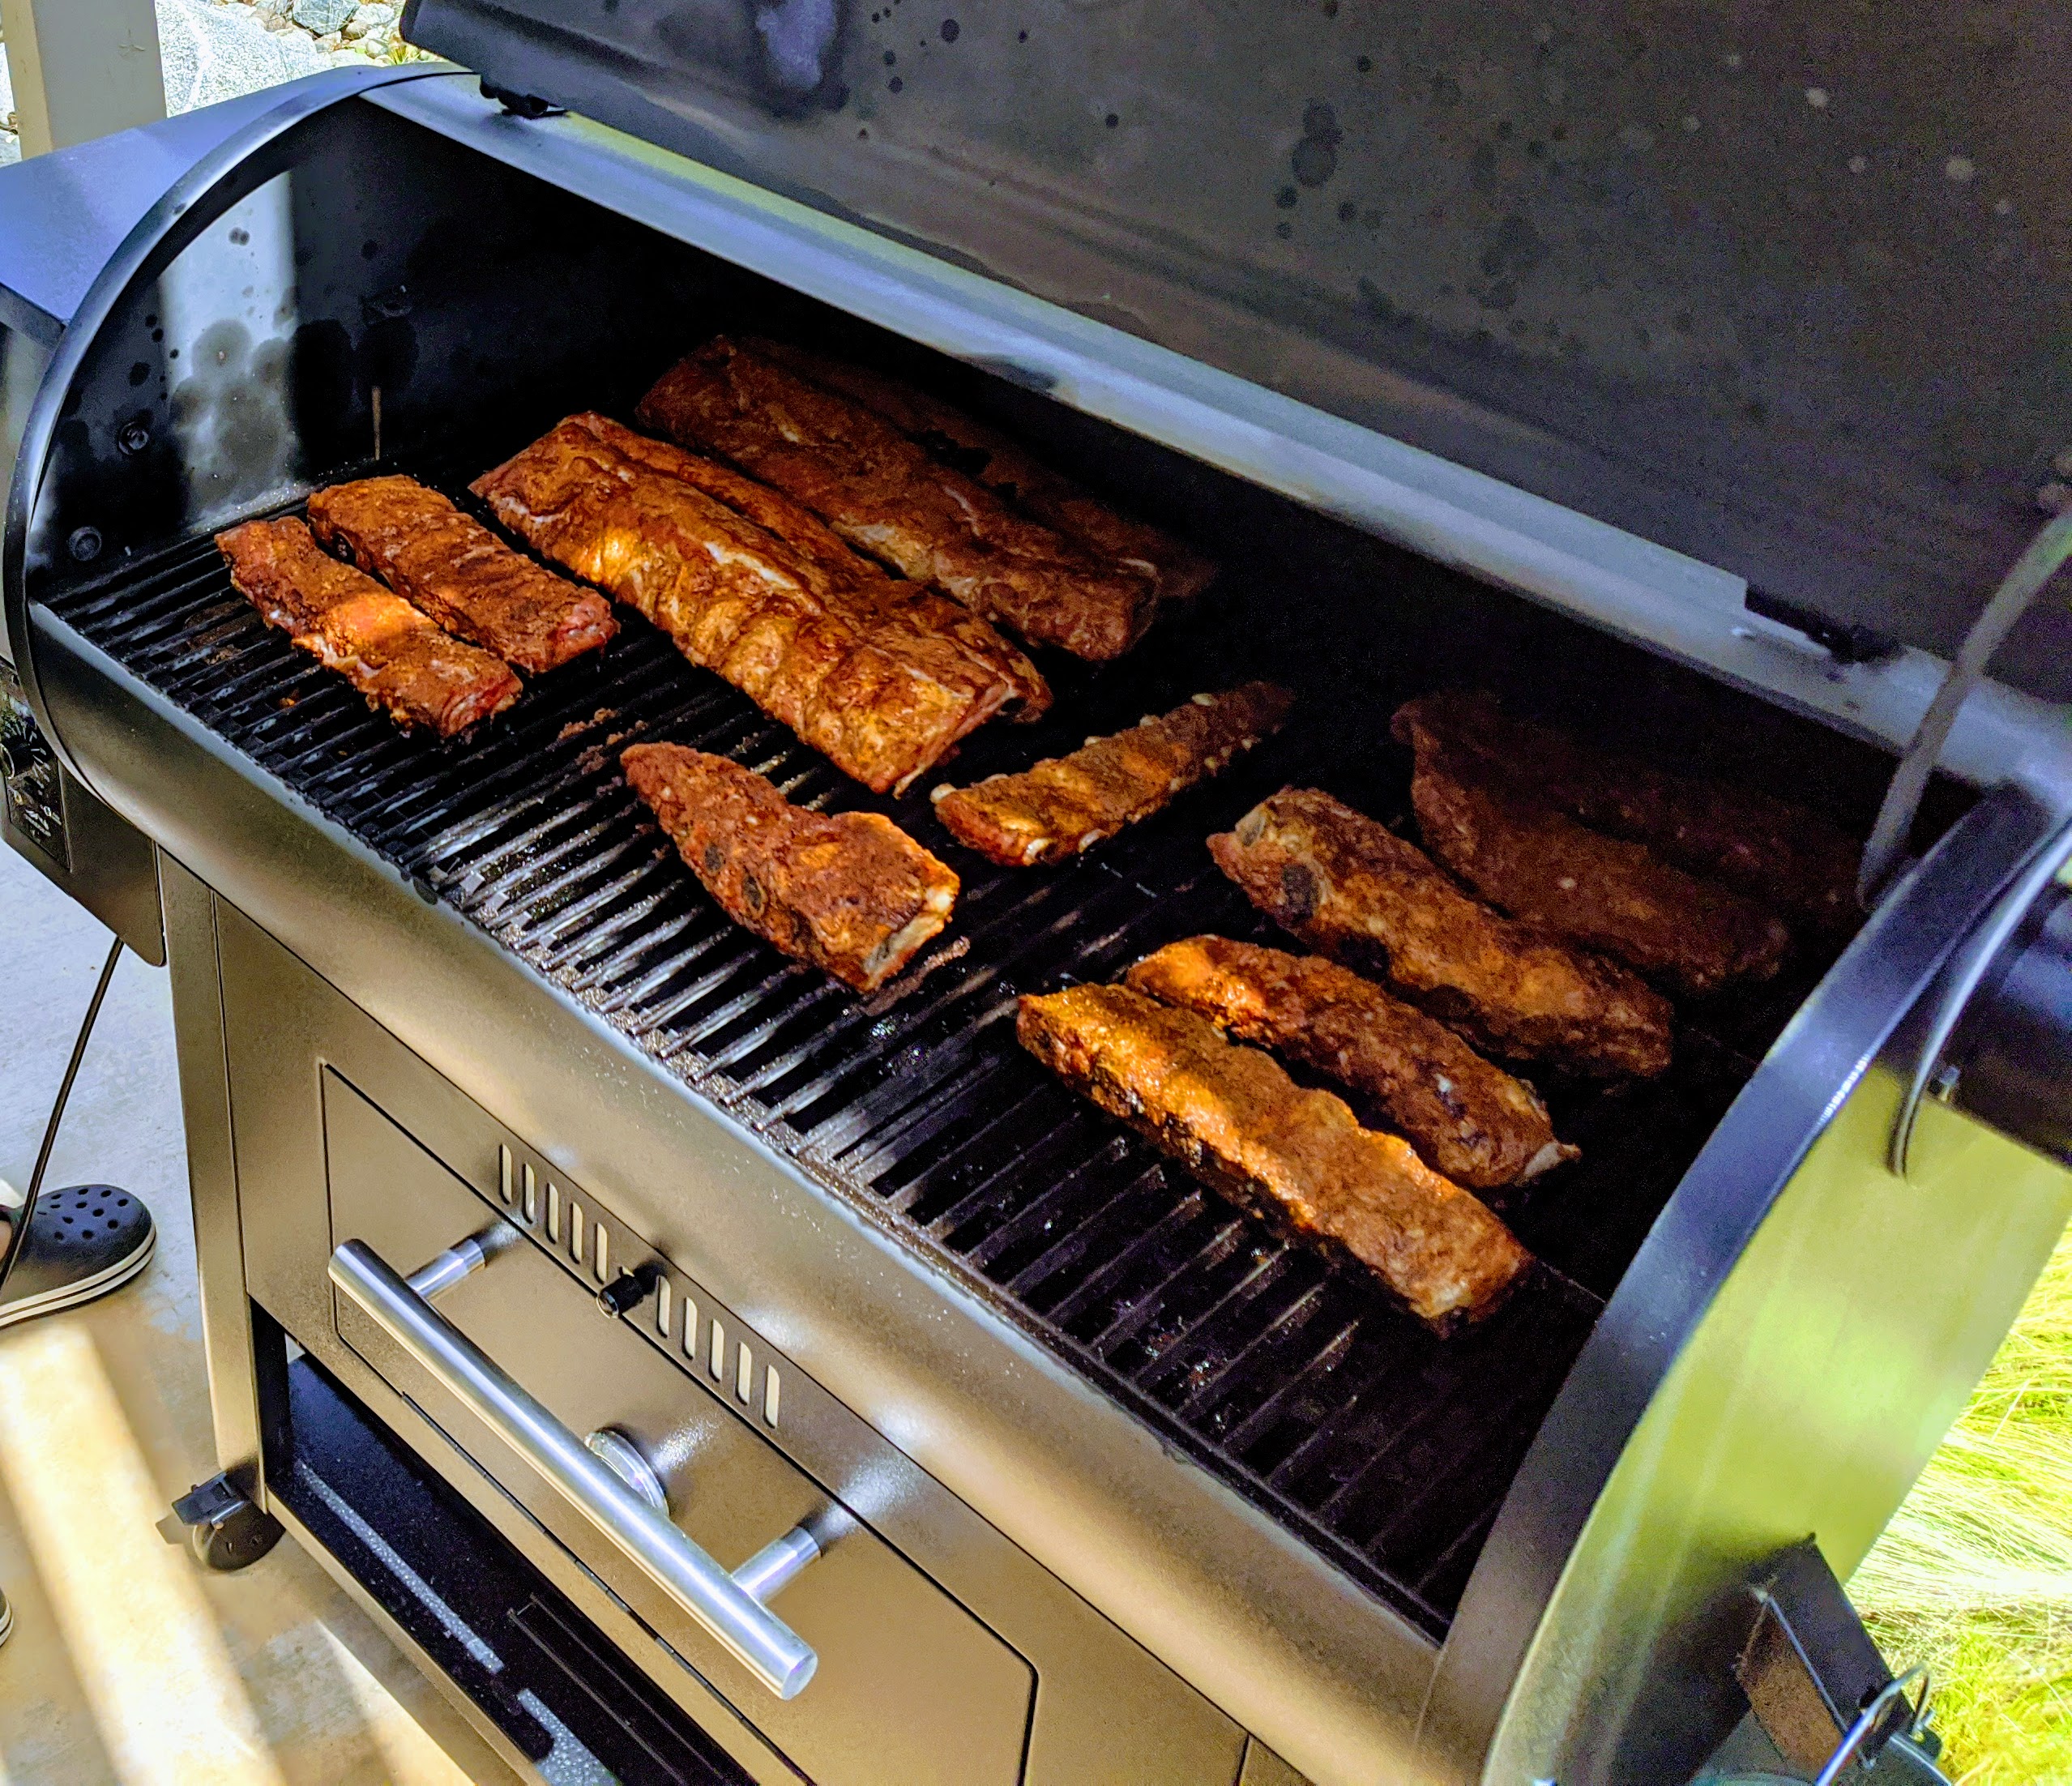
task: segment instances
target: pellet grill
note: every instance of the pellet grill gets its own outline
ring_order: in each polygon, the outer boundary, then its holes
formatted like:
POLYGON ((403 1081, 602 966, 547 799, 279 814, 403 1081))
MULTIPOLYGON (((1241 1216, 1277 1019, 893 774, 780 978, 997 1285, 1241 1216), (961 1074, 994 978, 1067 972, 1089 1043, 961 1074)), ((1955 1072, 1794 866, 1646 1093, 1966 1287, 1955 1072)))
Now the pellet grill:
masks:
MULTIPOLYGON (((8 840, 172 972, 221 1482, 190 1514, 280 1521, 415 1653, 514 1765, 546 1780, 858 1783, 1652 1782, 1691 1778, 1744 1720, 1750 1630, 1796 1544, 1846 1579, 1960 1405, 2066 1222, 2071 771, 2062 613, 2039 602, 1956 717, 1904 867, 1846 948, 1803 956, 1771 988, 1687 1011, 1670 1076, 1644 1088, 1548 1087, 1583 1158, 1511 1214, 1548 1271, 1488 1326, 1437 1340, 1356 1277, 1282 1244, 1050 1083, 1012 1043, 1013 996, 1118 972, 1146 948, 1200 929, 1262 934, 1201 843, 1274 787, 1301 780, 1399 818, 1408 776, 1386 722, 1401 698, 1467 681, 1611 742, 1787 790, 1865 829, 1951 656, 2029 538, 2072 425, 2072 368, 2036 345, 2072 324, 2063 179, 2003 104, 2067 29, 2040 10, 2008 56, 1916 66, 1868 26, 1636 24, 1519 10, 1017 6, 417 4, 408 33, 466 62, 330 75, 0 178, 8 438, 17 449, 5 540, 8 840), (445 746, 403 736, 263 626, 229 586, 210 533, 378 462, 452 492, 571 408, 622 413, 676 352, 722 327, 782 334, 883 365, 968 405, 1224 562, 1217 588, 1118 665, 1062 671, 1052 719, 972 740, 958 779, 1019 763, 1219 682, 1268 673, 1298 690, 1304 718, 1235 772, 1068 870, 967 872, 958 917, 904 998, 859 1000, 732 928, 642 824, 610 746, 634 734, 721 750, 820 805, 870 798, 637 621, 602 660, 545 680, 485 736, 445 746)), ((924 788, 880 807, 933 843, 924 788)))

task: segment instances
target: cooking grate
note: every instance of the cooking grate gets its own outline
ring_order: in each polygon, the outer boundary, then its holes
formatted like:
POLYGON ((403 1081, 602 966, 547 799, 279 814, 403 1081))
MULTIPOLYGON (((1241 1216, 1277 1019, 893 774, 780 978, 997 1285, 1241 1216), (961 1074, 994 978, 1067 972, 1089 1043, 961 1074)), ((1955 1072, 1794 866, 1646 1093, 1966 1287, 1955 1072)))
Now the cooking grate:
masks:
MULTIPOLYGON (((948 843, 919 788, 901 801, 876 801, 634 617, 605 657, 560 670, 477 737, 445 746, 405 737, 258 622, 203 540, 58 602, 53 612, 323 813, 621 1031, 691 1087, 972 1284, 1129 1407, 1435 1635, 1442 1634, 1515 1469, 1607 1295, 1680 1176, 1805 987, 1798 981, 1682 1038, 1673 1073, 1649 1087, 1544 1086, 1561 1131, 1586 1151, 1510 1216, 1546 1267, 1485 1326, 1442 1342, 1389 1305, 1361 1275, 1284 1245, 1048 1078, 1013 1040, 1014 995, 1115 975, 1147 949, 1200 929, 1266 938, 1271 932, 1210 865, 1201 840, 1288 780, 1318 780, 1384 816, 1401 812, 1408 782, 1398 754, 1346 724, 1344 689, 1227 776, 1085 861, 1056 872, 1002 871, 948 843), (895 986, 866 1000, 780 956, 725 921, 678 863, 617 772, 613 746, 640 737, 725 752, 811 805, 876 806, 946 856, 966 880, 955 923, 895 986)), ((969 743, 955 779, 970 780, 1249 674, 1272 673, 1271 630, 1241 624, 1230 596, 1164 629, 1143 666, 1060 669, 1057 709, 1036 728, 991 727, 969 743)), ((1361 669, 1357 700, 1382 718, 1417 682, 1392 686, 1361 669)))

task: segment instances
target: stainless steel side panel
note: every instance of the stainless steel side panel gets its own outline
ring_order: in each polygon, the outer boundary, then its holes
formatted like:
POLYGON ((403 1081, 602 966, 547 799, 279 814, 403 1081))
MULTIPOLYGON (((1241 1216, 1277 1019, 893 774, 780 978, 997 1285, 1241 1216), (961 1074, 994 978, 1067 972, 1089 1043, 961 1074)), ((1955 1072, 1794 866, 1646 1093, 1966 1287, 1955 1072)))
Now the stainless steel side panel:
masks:
POLYGON ((0 840, 118 934, 135 954, 156 966, 166 960, 156 852, 149 839, 108 808, 58 757, 36 720, 0 638, 0 840))
MULTIPOLYGON (((486 1198, 498 1180, 498 1139, 506 1132, 241 914, 216 901, 240 1190, 246 1208, 245 1263, 250 1293, 489 1519, 602 1628, 630 1651, 654 1641, 588 1570, 559 1545, 541 1543, 539 1527, 439 1429, 337 1339, 333 1294, 323 1268, 333 1246, 322 1096, 324 1062, 367 1092, 486 1198)), ((788 1372, 781 1424, 772 1437, 818 1480, 868 1485, 871 1524, 1035 1664, 1041 1682, 1025 1777, 1032 1786, 1220 1786, 1235 1778, 1245 1735, 1143 1650, 1019 1553, 809 1379, 788 1372)), ((760 1743, 720 1698, 681 1668, 664 1679, 685 1707, 753 1768, 760 1743)), ((517 1164, 548 1162, 521 1147, 517 1164)))
POLYGON ((1899 1104, 1899 1080, 1879 1070, 1853 1093, 1742 1255, 1694 1342, 1661 1386, 1568 1564, 1482 1775, 1485 1780, 1643 1783, 1684 1776, 1659 1770, 1676 1752, 1677 1723, 1704 1717, 1708 1698, 1740 1709, 1725 1662, 1746 1635, 1751 1607, 1742 1586, 1757 1561, 1813 1532, 1835 1574, 1845 1580, 1872 1545, 1976 1381, 2072 1215, 2072 1173, 1938 1102, 1923 1110, 1912 1175, 1904 1182, 1885 1171, 1882 1151, 1899 1104))
POLYGON ((1309 1786, 1309 1783, 1262 1744, 1254 1741, 1248 1746, 1244 1768, 1237 1786, 1309 1786))
POLYGON ((1904 1180, 1885 1165, 1898 1100, 1946 980, 1961 970, 1965 935, 2003 899, 2027 900, 2032 870, 2063 859, 2062 820, 2005 788, 1980 801, 1887 900, 1787 1029, 1694 1164, 1614 1295, 1514 1484, 1442 1656, 1424 1739, 1454 1779, 1638 1786, 1686 1777, 1745 1710, 1730 1665, 1748 1629, 1746 1581, 1766 1557, 1811 1533, 1845 1579, 1901 1500, 1986 1363, 2072 1211, 2072 1176, 1936 1105, 1936 1144, 1904 1180))

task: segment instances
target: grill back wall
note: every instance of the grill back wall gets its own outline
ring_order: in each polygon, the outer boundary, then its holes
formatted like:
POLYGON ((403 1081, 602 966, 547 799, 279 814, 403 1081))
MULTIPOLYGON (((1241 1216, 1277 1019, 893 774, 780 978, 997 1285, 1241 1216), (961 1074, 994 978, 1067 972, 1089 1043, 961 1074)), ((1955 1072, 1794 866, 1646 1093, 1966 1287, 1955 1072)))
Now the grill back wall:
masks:
MULTIPOLYGON (((1122 666, 1062 677, 1057 719, 976 738, 954 772, 963 781, 1244 673, 1280 673, 1301 687, 1308 720, 1211 790, 1061 875, 971 874, 956 923, 904 1000, 861 1005, 733 932, 661 853, 612 772, 605 741, 630 728, 727 750, 818 804, 870 802, 637 622, 603 664, 562 673, 482 739, 444 750, 401 738, 256 622, 199 534, 366 462, 379 389, 383 459, 457 488, 569 408, 618 408, 686 339, 738 319, 899 356, 900 344, 381 109, 340 105, 241 155, 113 275, 16 489, 7 592, 32 691, 62 749, 118 810, 768 1336, 799 1366, 1215 1702, 1322 1781, 1408 1771, 1466 1778, 1498 1752, 1578 1779, 1660 1778, 1698 1759, 1736 1711, 1720 1659, 1740 1563, 1817 1528, 1839 1568, 1873 1536, 2016 1302, 2062 1212, 2061 1186, 2012 1163, 2003 1207, 1969 1210, 1945 1192, 1912 1224, 1869 1223, 1856 1196, 1889 1077, 1873 1073, 1831 1166, 1818 1249, 1737 1263, 1769 1207, 1812 1141, 1972 920, 2053 828, 2019 800, 1971 811, 1913 894, 1929 904, 1885 914, 1801 1019, 1820 1048, 1783 1055, 1717 1126, 1814 977, 1698 1015, 1668 1084, 1625 1095, 1553 1091, 1587 1163, 1519 1212, 1520 1233, 1554 1269, 1491 1327, 1445 1345, 1227 1209, 1049 1084, 1011 1044, 1011 994, 1114 973, 1143 949, 1198 928, 1249 932, 1250 915, 1208 867, 1200 839, 1284 780, 1315 780, 1394 818, 1404 783, 1385 724, 1397 699, 1454 677, 1497 681, 1541 711, 1692 755, 1715 750, 1859 816, 1879 776, 1878 754, 1019 390, 905 350, 916 368, 1228 556, 1223 590, 1122 666), (1929 1230, 1972 1269, 1963 1314, 1817 1387, 1801 1380, 1826 1320, 1929 1230), (1734 1402, 1673 1483, 1630 1440, 1643 1420, 1688 1421, 1700 1387, 1664 1376, 1677 1366, 1734 1402), (1775 1415, 1796 1395, 1838 1463, 1818 1481, 1779 1475, 1775 1415), (1566 1607, 1557 1581, 1589 1544, 1599 1599, 1566 1607), (1688 1345, 1712 1288, 1734 1271, 1745 1298, 1688 1345), (1574 1654, 1630 1690, 1586 1706, 1574 1654), (1779 1353, 1758 1377, 1717 1374, 1765 1336, 1779 1353), (1436 1667, 1435 1720, 1412 1760, 1436 1667)), ((264 1254, 263 1187, 245 1184, 247 1247, 264 1254)), ((882 808, 931 836, 923 795, 882 808)))

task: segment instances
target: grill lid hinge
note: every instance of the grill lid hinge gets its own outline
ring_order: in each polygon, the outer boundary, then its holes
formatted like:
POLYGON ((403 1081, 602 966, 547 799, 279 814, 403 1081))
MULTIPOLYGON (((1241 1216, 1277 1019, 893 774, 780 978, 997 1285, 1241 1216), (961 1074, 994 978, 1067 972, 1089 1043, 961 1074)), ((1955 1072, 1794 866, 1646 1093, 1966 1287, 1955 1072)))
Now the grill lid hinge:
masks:
POLYGON ((482 97, 500 106, 505 113, 529 120, 566 114, 566 109, 540 96, 515 92, 497 85, 485 77, 478 82, 482 97))

